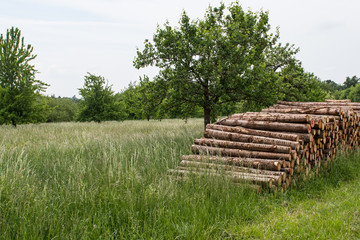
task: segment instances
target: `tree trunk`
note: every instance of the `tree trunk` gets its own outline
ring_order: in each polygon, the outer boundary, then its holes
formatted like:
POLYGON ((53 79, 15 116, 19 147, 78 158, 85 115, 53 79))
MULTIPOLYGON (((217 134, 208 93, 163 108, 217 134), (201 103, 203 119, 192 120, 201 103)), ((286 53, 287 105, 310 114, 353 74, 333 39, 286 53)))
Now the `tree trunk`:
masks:
POLYGON ((210 106, 210 98, 209 89, 208 84, 209 86, 209 82, 206 78, 203 86, 204 102, 203 109, 204 107, 204 129, 206 129, 206 125, 210 123, 211 121, 211 110, 212 110, 210 106))
POLYGON ((326 100, 325 101, 325 102, 332 103, 351 103, 351 100, 350 99, 338 100, 332 99, 328 99, 326 100))
POLYGON ((244 128, 239 126, 233 127, 221 125, 213 124, 209 124, 208 126, 207 124, 207 129, 219 130, 227 132, 239 133, 243 134, 259 136, 274 138, 275 138, 286 140, 299 142, 299 138, 297 134, 295 133, 285 133, 269 131, 260 130, 244 128))
POLYGON ((236 149, 221 148, 205 146, 196 145, 192 145, 191 147, 191 151, 196 154, 204 154, 219 155, 233 157, 239 157, 256 158, 275 159, 291 161, 293 159, 292 158, 291 154, 277 153, 267 152, 251 151, 236 149))
POLYGON ((225 175, 223 174, 217 173, 219 172, 209 170, 205 171, 200 171, 196 172, 182 169, 173 170, 171 169, 170 168, 169 173, 174 174, 182 175, 182 176, 194 174, 202 174, 210 176, 226 176, 231 177, 233 181, 238 182, 249 182, 257 184, 259 184, 267 186, 271 188, 273 182, 277 184, 281 183, 281 176, 274 176, 270 177, 266 175, 259 175, 248 173, 244 173, 226 172, 225 170, 225 175))
POLYGON ((194 142, 197 145, 209 146, 218 147, 247 150, 254 151, 272 152, 279 153, 288 153, 286 154, 292 153, 292 151, 290 147, 286 146, 273 145, 263 144, 247 143, 230 141, 213 139, 203 138, 199 139, 195 139, 194 142))
POLYGON ((222 120, 221 125, 234 126, 238 126, 255 129, 262 130, 278 131, 291 132, 310 133, 311 131, 311 127, 309 124, 289 123, 278 122, 258 121, 240 120, 232 119, 227 119, 223 121, 222 120))
POLYGON ((206 103, 204 106, 204 129, 206 129, 206 125, 209 124, 210 124, 211 118, 211 110, 207 105, 206 103))
POLYGON ((348 102, 347 100, 343 101, 339 100, 330 102, 326 101, 327 102, 295 102, 281 101, 279 99, 277 103, 282 105, 297 106, 313 106, 311 107, 318 106, 325 106, 330 107, 345 106, 345 107, 352 106, 360 106, 360 103, 354 102, 348 102))
POLYGON ((280 109, 271 107, 267 109, 263 109, 262 112, 268 112, 287 113, 305 114, 309 114, 328 115, 334 115, 339 116, 341 115, 341 111, 340 109, 322 108, 317 109, 313 108, 309 109, 299 108, 282 108, 280 109))
POLYGON ((187 167, 181 167, 177 168, 181 171, 187 171, 201 173, 212 174, 216 174, 219 176, 223 175, 224 176, 230 176, 234 178, 236 179, 234 180, 250 180, 257 179, 259 180, 264 179, 268 181, 274 182, 277 186, 281 185, 283 179, 287 179, 285 178, 287 177, 284 178, 284 172, 273 172, 279 174, 266 174, 249 172, 228 170, 226 169, 222 169, 222 171, 218 171, 221 169, 202 168, 190 169, 187 167))
POLYGON ((280 171, 281 167, 282 167, 286 166, 284 165, 285 161, 281 160, 266 159, 250 158, 240 158, 224 157, 216 156, 194 155, 183 155, 181 160, 191 161, 202 162, 206 162, 219 163, 231 165, 240 166, 259 169, 269 170, 276 171, 280 171))
POLYGON ((180 166, 187 167, 199 168, 203 168, 208 169, 208 168, 213 169, 223 170, 237 172, 243 172, 256 174, 272 176, 282 176, 282 177, 286 176, 286 172, 276 171, 265 170, 253 168, 231 165, 215 163, 211 163, 203 162, 192 161, 182 160, 180 164, 180 166))
POLYGON ((293 123, 310 123, 309 116, 305 114, 285 114, 273 113, 251 112, 247 112, 249 113, 235 114, 231 116, 232 119, 243 120, 264 121, 282 122, 293 123))
POLYGON ((257 143, 275 145, 288 146, 295 150, 299 150, 300 145, 299 142, 285 140, 273 138, 258 136, 249 135, 243 134, 226 132, 209 129, 205 129, 204 136, 207 138, 216 138, 216 139, 233 141, 242 142, 246 142, 257 143))
POLYGON ((12 125, 15 129, 17 126, 17 125, 16 121, 12 119, 11 121, 12 123, 12 125))

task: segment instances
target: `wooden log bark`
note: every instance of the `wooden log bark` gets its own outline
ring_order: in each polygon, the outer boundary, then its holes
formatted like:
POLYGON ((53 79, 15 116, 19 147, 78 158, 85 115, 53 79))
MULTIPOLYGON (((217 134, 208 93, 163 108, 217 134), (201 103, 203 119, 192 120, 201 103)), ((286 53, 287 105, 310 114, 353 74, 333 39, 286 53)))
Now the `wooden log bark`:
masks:
POLYGON ((231 177, 233 181, 240 182, 249 182, 262 185, 271 188, 274 181, 274 178, 268 177, 263 177, 260 175, 254 176, 254 174, 248 174, 242 173, 244 174, 236 173, 226 174, 226 175, 218 173, 211 171, 194 171, 179 169, 169 169, 169 173, 172 174, 178 175, 185 176, 193 174, 200 174, 211 176, 219 176, 217 177, 226 176, 231 177))
POLYGON ((351 116, 353 111, 356 110, 360 110, 357 106, 335 106, 327 104, 328 105, 288 105, 276 104, 272 106, 267 109, 280 109, 284 110, 286 109, 290 109, 294 110, 295 109, 299 111, 299 113, 308 114, 312 111, 317 110, 326 111, 323 109, 331 109, 336 110, 341 112, 339 113, 345 117, 351 116))
POLYGON ((217 155, 233 157, 259 158, 274 159, 275 159, 291 161, 292 159, 291 154, 277 153, 265 152, 251 151, 235 149, 221 148, 205 146, 196 145, 192 145, 191 147, 191 151, 196 154, 204 154, 217 155))
POLYGON ((280 139, 257 136, 243 134, 226 132, 215 130, 210 129, 206 129, 204 132, 204 136, 207 138, 213 138, 222 140, 226 140, 242 142, 257 143, 275 145, 284 146, 288 146, 292 148, 292 149, 299 150, 300 146, 299 142, 284 140, 280 139))
POLYGON ((272 184, 276 182, 280 189, 286 189, 291 181, 291 175, 294 174, 294 169, 304 172, 304 179, 306 179, 312 167, 318 170, 322 161, 326 160, 330 161, 335 155, 337 149, 348 151, 358 146, 360 141, 359 125, 360 103, 353 104, 347 101, 343 102, 330 101, 323 103, 296 102, 296 103, 281 102, 259 113, 252 112, 239 114, 220 120, 215 124, 209 124, 204 133, 205 138, 195 140, 191 149, 196 154, 209 154, 213 156, 197 155, 185 156, 179 167, 186 169, 194 166, 199 169, 225 172, 231 175, 244 174, 265 175, 266 171, 259 173, 259 169, 284 172, 281 176, 281 181, 270 180, 271 189, 273 188, 272 184), (289 125, 294 126, 298 125, 309 126, 308 130, 301 129, 284 130, 289 125))
POLYGON ((249 168, 238 166, 222 164, 214 163, 199 162, 193 161, 182 160, 180 164, 180 166, 189 167, 202 168, 206 168, 222 170, 238 172, 242 172, 255 174, 269 176, 281 176, 283 181, 285 181, 287 174, 286 172, 282 171, 275 171, 265 170, 259 169, 249 168))
POLYGON ((251 112, 249 113, 235 114, 231 116, 231 119, 245 120, 262 121, 287 122, 285 123, 309 123, 310 120, 308 115, 304 114, 276 114, 257 112, 251 112))
POLYGON ((270 131, 267 131, 252 129, 245 128, 237 126, 235 127, 221 125, 215 124, 209 124, 205 127, 208 129, 219 130, 227 132, 238 133, 249 135, 253 135, 280 139, 292 141, 299 141, 299 137, 296 134, 292 133, 282 133, 270 131))
POLYGON ((247 180, 252 179, 250 180, 257 179, 264 179, 266 183, 270 180, 278 185, 280 185, 284 178, 286 181, 286 176, 285 179, 283 174, 287 174, 284 172, 272 172, 275 174, 262 174, 259 172, 255 173, 249 172, 236 171, 223 169, 203 168, 195 168, 183 167, 179 166, 177 170, 183 171, 187 171, 190 173, 201 173, 214 174, 217 176, 222 176, 226 175, 231 176, 236 176, 236 178, 240 178, 244 177, 246 181, 247 180))
POLYGON ((216 156, 194 155, 183 155, 181 160, 191 161, 210 162, 215 163, 219 163, 238 166, 242 166, 246 167, 259 169, 276 171, 280 171, 281 167, 284 165, 285 161, 281 160, 266 159, 250 158, 240 158, 224 157, 216 156))
POLYGON ((231 119, 227 119, 223 121, 222 120, 221 125, 234 126, 238 126, 255 129, 262 130, 280 131, 289 132, 291 132, 310 133, 311 129, 310 125, 308 124, 285 123, 276 122, 258 121, 241 120, 231 119))
POLYGON ((291 148, 286 146, 272 145, 265 144, 247 143, 230 141, 213 139, 206 138, 203 138, 199 139, 195 139, 194 142, 197 145, 209 146, 227 148, 255 151, 271 152, 280 153, 292 153, 292 152, 291 148))
MULTIPOLYGON (((296 134, 299 138, 299 140, 303 140, 304 143, 312 142, 314 138, 312 134, 310 133, 293 133, 296 134)), ((288 132, 282 132, 280 133, 288 134, 288 132)))
POLYGON ((310 119, 319 120, 320 118, 323 122, 325 124, 329 122, 337 122, 341 120, 341 117, 340 116, 332 115, 317 115, 309 114, 310 119))
POLYGON ((281 168, 280 171, 285 172, 290 176, 292 176, 294 173, 294 169, 292 168, 281 168))
POLYGON ((341 115, 341 111, 340 109, 324 108, 311 108, 307 109, 297 108, 289 108, 279 109, 273 108, 269 108, 267 109, 263 109, 262 112, 269 112, 286 113, 290 113, 309 114, 330 115, 334 115, 339 116, 341 115))
POLYGON ((360 103, 356 102, 318 102, 296 102, 280 101, 280 99, 277 103, 282 105, 297 106, 328 106, 332 107, 341 106, 345 107, 354 106, 360 106, 360 103))
POLYGON ((328 99, 326 100, 325 101, 325 102, 330 103, 349 103, 352 101, 350 99, 338 100, 332 99, 328 99))

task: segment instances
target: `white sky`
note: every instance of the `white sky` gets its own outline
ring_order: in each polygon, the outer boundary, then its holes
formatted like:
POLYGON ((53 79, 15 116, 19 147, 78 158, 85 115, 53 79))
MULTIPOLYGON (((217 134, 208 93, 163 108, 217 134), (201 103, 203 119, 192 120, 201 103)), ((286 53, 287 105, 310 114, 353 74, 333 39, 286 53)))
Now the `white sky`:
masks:
MULTIPOLYGON (((205 11, 209 5, 218 6, 220 1, 210 0, 54 0, 0 0, 0 33, 4 33, 13 26, 20 28, 26 42, 34 46, 34 51, 38 56, 34 62, 36 69, 40 72, 37 78, 51 85, 46 91, 46 95, 67 96, 79 95, 78 88, 82 88, 84 76, 88 72, 105 77, 113 87, 114 92, 118 92, 127 87, 130 81, 137 81, 140 75, 147 74, 153 76, 157 73, 153 70, 136 70, 132 64, 138 47, 142 50, 144 39, 151 39, 156 30, 157 24, 163 25, 168 20, 174 26, 179 20, 182 10, 185 10, 192 19, 203 18, 205 11)), ((254 11, 264 10, 269 11, 270 21, 273 30, 279 25, 281 42, 289 42, 300 48, 300 52, 297 57, 301 60, 306 71, 313 72, 323 80, 331 79, 341 84, 347 76, 360 75, 360 68, 358 60, 360 53, 360 19, 359 15, 360 1, 356 0, 257 0, 245 0, 240 2, 245 9, 250 9, 254 11)), ((223 1, 227 5, 232 1, 223 1)))

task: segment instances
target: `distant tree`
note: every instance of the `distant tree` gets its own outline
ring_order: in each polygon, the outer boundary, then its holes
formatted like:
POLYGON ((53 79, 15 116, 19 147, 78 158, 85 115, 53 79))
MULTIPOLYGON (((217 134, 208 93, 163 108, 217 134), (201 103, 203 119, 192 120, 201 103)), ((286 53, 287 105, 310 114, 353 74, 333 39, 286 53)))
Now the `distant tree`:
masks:
POLYGON ((56 98, 52 96, 49 99, 49 100, 48 104, 51 110, 48 116, 47 121, 50 122, 61 122, 74 121, 77 113, 79 109, 79 103, 73 99, 71 98, 56 98))
POLYGON ((335 93, 333 92, 337 91, 341 90, 342 86, 331 80, 326 80, 324 81, 323 81, 321 85, 324 90, 328 92, 335 93))
POLYGON ((352 77, 346 77, 346 79, 343 85, 343 89, 348 89, 346 88, 354 87, 358 82, 359 84, 359 80, 360 80, 358 77, 354 76, 352 77))
POLYGON ((35 123, 45 121, 48 110, 44 97, 40 94, 48 85, 40 81, 35 79, 35 73, 37 72, 31 62, 37 56, 32 53, 34 48, 30 45, 25 45, 23 36, 21 38, 21 31, 17 28, 12 27, 5 35, 1 34, 0 37, 0 124, 11 124, 16 127, 17 124, 26 123, 35 123))
POLYGON ((356 77, 358 76, 355 76, 351 77, 347 77, 342 85, 337 85, 335 89, 337 90, 332 93, 333 98, 338 99, 357 99, 355 91, 354 93, 356 87, 359 82, 360 84, 360 78, 356 77), (351 93, 351 97, 350 95, 351 93))
POLYGON ((353 87, 349 87, 351 88, 347 88, 343 90, 339 91, 334 95, 336 95, 336 99, 349 99, 349 95, 353 87))
POLYGON ((322 87, 320 79, 311 73, 305 72, 300 63, 296 64, 290 65, 283 69, 279 75, 281 80, 280 83, 279 92, 281 94, 280 100, 291 101, 324 101, 327 95, 327 93, 322 87))
MULTIPOLYGON (((245 100, 255 102, 259 104, 268 104, 276 100, 276 75, 267 62, 272 63, 282 62, 272 57, 272 62, 266 56, 276 44, 279 34, 269 34, 270 26, 268 22, 268 13, 264 12, 255 13, 250 11, 245 12, 237 1, 228 8, 228 13, 225 12, 225 5, 221 4, 219 8, 209 8, 203 20, 191 21, 184 11, 179 22, 180 26, 173 28, 168 23, 162 28, 158 27, 152 42, 146 40, 144 50, 138 50, 134 65, 137 69, 149 66, 157 66, 160 70, 159 74, 154 81, 163 81, 167 91, 167 96, 164 101, 170 105, 186 107, 185 115, 199 107, 203 108, 204 126, 218 115, 217 109, 223 104, 245 100)), ((292 55, 288 51, 285 55, 292 55)))
POLYGON ((142 112, 145 117, 148 121, 152 118, 162 118, 161 114, 161 107, 164 106, 163 102, 166 97, 167 93, 167 89, 168 88, 164 87, 165 82, 160 79, 157 81, 150 81, 148 76, 144 76, 143 78, 140 78, 140 82, 138 87, 139 89, 139 96, 141 103, 142 112))
POLYGON ((79 89, 80 94, 83 98, 80 103, 80 108, 77 120, 82 121, 94 121, 100 123, 101 121, 114 120, 123 120, 127 117, 124 111, 124 106, 119 102, 115 102, 115 96, 110 86, 108 86, 103 76, 97 76, 89 73, 84 79, 85 82, 83 88, 79 89))
POLYGON ((360 102, 360 83, 359 83, 354 86, 349 88, 349 91, 347 97, 346 95, 346 99, 351 99, 352 102, 360 102))
POLYGON ((124 104, 126 113, 128 117, 128 119, 132 120, 139 119, 144 119, 140 94, 140 89, 139 85, 135 82, 130 82, 127 88, 117 96, 117 100, 118 102, 122 102, 124 104))
POLYGON ((78 98, 77 99, 76 95, 72 95, 74 96, 71 98, 74 102, 78 103, 82 100, 78 98))

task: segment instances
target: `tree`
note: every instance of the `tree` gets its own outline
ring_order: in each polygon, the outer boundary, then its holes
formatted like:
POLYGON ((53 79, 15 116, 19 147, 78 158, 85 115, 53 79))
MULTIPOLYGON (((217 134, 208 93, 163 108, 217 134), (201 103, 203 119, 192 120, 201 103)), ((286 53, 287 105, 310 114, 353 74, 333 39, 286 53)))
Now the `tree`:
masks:
POLYGON ((347 98, 351 99, 352 102, 360 102, 360 83, 356 84, 356 85, 349 88, 350 89, 348 94, 347 97, 347 98))
POLYGON ((149 77, 147 76, 142 77, 144 78, 140 78, 139 89, 139 95, 142 105, 141 103, 142 112, 145 117, 148 121, 152 118, 161 118, 161 106, 165 106, 163 104, 163 100, 165 99, 167 92, 166 87, 162 84, 166 84, 160 79, 157 81, 150 81, 149 77))
MULTIPOLYGON (((157 66, 160 70, 154 81, 163 81, 167 91, 166 103, 178 106, 187 106, 186 114, 197 107, 203 108, 204 116, 204 127, 217 115, 216 111, 223 104, 239 101, 251 101, 261 104, 274 102, 276 98, 276 72, 268 66, 266 55, 272 46, 276 45, 278 34, 269 34, 268 12, 255 13, 250 11, 244 12, 238 1, 229 6, 227 15, 225 11, 225 5, 221 4, 219 8, 209 7, 203 20, 191 21, 184 11, 179 22, 180 27, 171 27, 167 22, 163 28, 158 27, 152 42, 145 40, 145 45, 142 51, 138 49, 134 64, 137 69, 149 66, 157 66)), ((279 61, 272 58, 273 62, 279 61)))
POLYGON ((79 108, 77 100, 76 100, 72 98, 62 98, 60 97, 56 98, 52 96, 50 97, 52 98, 48 98, 49 103, 48 104, 51 110, 48 116, 47 121, 50 122, 61 122, 74 121, 79 108))
POLYGON ((33 123, 45 121, 48 110, 44 97, 40 94, 48 85, 40 81, 35 79, 36 70, 30 62, 37 57, 32 53, 34 48, 30 45, 25 45, 23 36, 21 38, 21 31, 17 28, 12 27, 5 35, 1 34, 0 37, 0 124, 12 124, 15 128, 17 124, 24 123, 33 123))
POLYGON ((135 82, 130 82, 128 86, 124 91, 119 94, 118 93, 118 97, 117 101, 121 102, 124 104, 126 113, 128 115, 128 119, 132 120, 143 119, 144 119, 142 111, 142 104, 140 96, 140 89, 139 85, 135 82))
POLYGON ((83 99, 80 103, 80 107, 79 114, 76 120, 83 121, 94 121, 100 123, 101 121, 114 120, 123 120, 127 117, 123 110, 124 106, 119 102, 115 102, 115 96, 110 86, 108 86, 103 76, 97 76, 89 73, 84 79, 85 82, 83 88, 80 88, 79 91, 83 99))
POLYGON ((342 88, 340 84, 338 84, 335 82, 331 80, 326 80, 321 83, 323 89, 328 92, 333 93, 337 91, 341 90, 341 88, 342 88))
POLYGON ((351 87, 355 87, 356 84, 360 82, 359 81, 360 79, 355 76, 351 77, 346 77, 346 79, 343 85, 343 89, 346 89, 351 87))
POLYGON ((324 101, 328 93, 322 88, 322 84, 319 78, 312 73, 305 72, 300 63, 295 63, 297 64, 292 64, 282 69, 283 70, 279 73, 280 81, 279 83, 280 85, 279 91, 280 95, 280 100, 291 101, 324 101))

